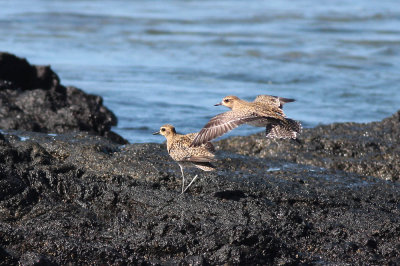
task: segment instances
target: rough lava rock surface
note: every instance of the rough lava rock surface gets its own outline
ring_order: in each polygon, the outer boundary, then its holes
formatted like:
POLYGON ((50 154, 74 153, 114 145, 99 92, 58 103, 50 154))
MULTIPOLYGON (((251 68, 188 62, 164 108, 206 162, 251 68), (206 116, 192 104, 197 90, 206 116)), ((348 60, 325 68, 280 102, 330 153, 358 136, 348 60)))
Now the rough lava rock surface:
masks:
POLYGON ((400 110, 393 115, 380 122, 374 122, 362 124, 354 123, 338 123, 320 126, 310 129, 304 129, 300 137, 298 142, 291 140, 273 140, 265 138, 264 132, 246 137, 234 137, 219 141, 219 149, 225 150, 245 155, 255 156, 263 158, 271 158, 287 160, 292 162, 351 172, 366 176, 372 176, 387 180, 399 181, 400 177, 400 110))
POLYGON ((118 143, 127 143, 122 137, 111 131, 111 127, 117 124, 117 119, 113 113, 102 104, 102 98, 99 96, 87 94, 81 90, 74 87, 65 87, 60 84, 60 80, 56 73, 53 72, 49 66, 40 66, 30 65, 25 59, 19 58, 12 54, 0 52, 0 129, 9 129, 53 133, 63 133, 73 131, 86 131, 97 135, 104 136, 118 143))
POLYGON ((364 124, 346 123, 329 125, 305 130, 299 141, 270 141, 259 135, 232 138, 218 142, 218 171, 212 172, 187 171, 188 178, 198 173, 200 177, 185 194, 180 195, 181 179, 179 168, 168 155, 164 144, 139 144, 119 145, 123 140, 109 130, 116 121, 115 116, 102 105, 100 97, 86 94, 76 88, 61 86, 56 74, 48 67, 31 66, 25 60, 0 52, 0 125, 3 129, 0 139, 0 265, 109 265, 269 265, 273 264, 292 265, 328 264, 332 265, 400 265, 400 210, 399 149, 400 112, 380 122, 364 124))
MULTIPOLYGON (((199 172, 200 176, 187 193, 180 195, 181 178, 179 168, 167 155, 165 144, 135 144, 119 146, 103 138, 80 133, 51 136, 41 133, 12 131, 0 137, 0 260, 4 264, 32 265, 36 264, 64 264, 207 265, 240 264, 245 265, 292 264, 352 264, 395 265, 400 262, 400 183, 367 176, 300 164, 281 159, 259 158, 220 151, 217 172, 199 172)), ((196 174, 194 170, 187 172, 188 177, 196 174)))

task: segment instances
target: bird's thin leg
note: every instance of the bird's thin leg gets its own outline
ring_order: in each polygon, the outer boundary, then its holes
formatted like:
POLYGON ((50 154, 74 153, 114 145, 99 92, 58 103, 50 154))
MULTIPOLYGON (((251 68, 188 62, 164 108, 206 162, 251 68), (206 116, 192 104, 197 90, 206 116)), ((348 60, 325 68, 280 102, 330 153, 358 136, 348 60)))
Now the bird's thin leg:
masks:
POLYGON ((199 175, 196 175, 189 184, 183 191, 182 194, 188 189, 198 176, 199 175))
POLYGON ((184 187, 185 179, 182 165, 180 163, 179 165, 181 170, 182 176, 182 193, 184 193, 184 187))

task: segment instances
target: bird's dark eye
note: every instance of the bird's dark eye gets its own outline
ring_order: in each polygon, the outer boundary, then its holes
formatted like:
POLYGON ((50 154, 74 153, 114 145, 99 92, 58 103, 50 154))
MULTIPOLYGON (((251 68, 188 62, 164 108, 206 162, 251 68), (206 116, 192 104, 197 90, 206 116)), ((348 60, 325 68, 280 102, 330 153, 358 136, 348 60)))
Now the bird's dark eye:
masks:
POLYGON ((228 99, 225 99, 224 102, 227 103, 231 100, 228 99))
POLYGON ((167 130, 165 128, 161 128, 161 131, 165 132, 163 131, 167 130))

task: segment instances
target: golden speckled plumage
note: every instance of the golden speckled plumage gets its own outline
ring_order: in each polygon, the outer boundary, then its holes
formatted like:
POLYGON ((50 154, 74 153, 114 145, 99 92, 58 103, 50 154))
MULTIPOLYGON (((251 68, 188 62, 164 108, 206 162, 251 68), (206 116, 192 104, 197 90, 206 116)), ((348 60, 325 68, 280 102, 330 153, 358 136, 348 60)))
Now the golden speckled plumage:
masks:
POLYGON ((191 145, 192 147, 196 147, 208 142, 213 139, 226 133, 242 124, 247 124, 260 127, 266 127, 266 136, 272 138, 296 138, 301 131, 301 124, 294 120, 287 118, 282 109, 282 106, 286 103, 295 101, 292 99, 266 95, 259 95, 252 103, 241 99, 235 96, 226 96, 219 105, 224 105, 232 110, 221 114, 220 114, 210 119, 210 120, 203 128, 194 139, 191 145))
POLYGON ((184 187, 184 179, 183 168, 188 167, 196 167, 204 171, 212 171, 216 168, 210 163, 214 161, 214 153, 215 149, 212 143, 207 142, 197 147, 190 147, 190 145, 197 135, 197 133, 192 133, 185 135, 180 134, 176 133, 175 129, 172 125, 166 124, 161 127, 159 131, 153 134, 160 134, 166 137, 167 143, 167 148, 168 152, 172 159, 176 161, 179 165, 181 169, 182 175, 182 193, 190 186, 197 176, 191 182, 185 190, 184 187))

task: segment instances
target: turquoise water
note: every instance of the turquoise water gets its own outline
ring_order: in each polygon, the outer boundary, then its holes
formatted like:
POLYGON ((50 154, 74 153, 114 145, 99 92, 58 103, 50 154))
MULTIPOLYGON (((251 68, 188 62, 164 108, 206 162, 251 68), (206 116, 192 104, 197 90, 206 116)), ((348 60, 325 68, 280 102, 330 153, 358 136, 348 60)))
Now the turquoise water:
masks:
MULTIPOLYGON (((305 127, 344 121, 366 122, 380 120, 400 109, 400 6, 398 1, 324 1, 255 1, 77 1, 24 0, 16 1, 0 0, 0 49, 28 59, 30 63, 50 65, 59 74, 62 84, 76 86, 90 93, 101 95, 105 101, 105 105, 117 115, 120 123, 114 130, 131 142, 163 142, 162 137, 150 135, 165 123, 171 123, 182 133, 196 132, 214 115, 227 109, 212 106, 223 97, 232 94, 250 100, 260 93, 295 98, 296 102, 285 105, 285 111, 289 117, 302 121, 305 127)), ((244 126, 233 131, 230 135, 244 135, 261 131, 263 129, 244 126)))

